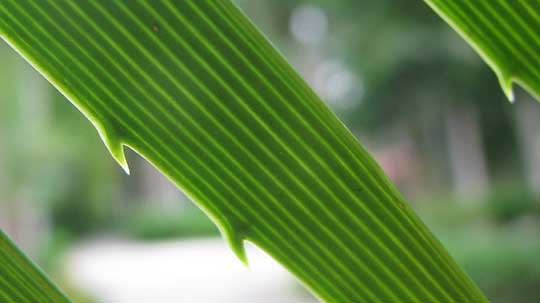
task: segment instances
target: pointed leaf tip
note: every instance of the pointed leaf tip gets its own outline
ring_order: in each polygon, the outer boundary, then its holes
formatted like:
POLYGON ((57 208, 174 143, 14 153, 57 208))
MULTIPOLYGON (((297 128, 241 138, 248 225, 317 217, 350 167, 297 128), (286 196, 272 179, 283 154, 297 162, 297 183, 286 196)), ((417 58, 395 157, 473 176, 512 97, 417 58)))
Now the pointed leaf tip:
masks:
POLYGON ((223 237, 224 237, 233 252, 243 264, 249 267, 247 256, 244 243, 245 240, 241 233, 232 226, 235 226, 227 221, 223 220, 214 220, 223 237))
POLYGON ((125 154, 124 146, 127 146, 122 140, 120 136, 115 130, 115 128, 106 126, 103 122, 99 123, 92 121, 98 132, 100 137, 109 151, 112 156, 121 167, 128 176, 130 173, 130 171, 128 163, 125 154))
POLYGON ((247 255, 245 249, 244 240, 242 239, 238 239, 240 240, 228 240, 230 246, 232 250, 239 259, 245 266, 249 267, 249 263, 247 257, 247 255))
POLYGON ((513 81, 512 77, 507 77, 503 75, 499 75, 499 82, 503 91, 505 95, 511 103, 514 103, 515 99, 514 93, 513 90, 513 81))
POLYGON ((125 154, 124 147, 126 146, 125 144, 121 144, 120 147, 120 152, 118 152, 115 154, 113 154, 113 156, 117 162, 121 167, 127 175, 130 175, 130 169, 126 159, 125 154))

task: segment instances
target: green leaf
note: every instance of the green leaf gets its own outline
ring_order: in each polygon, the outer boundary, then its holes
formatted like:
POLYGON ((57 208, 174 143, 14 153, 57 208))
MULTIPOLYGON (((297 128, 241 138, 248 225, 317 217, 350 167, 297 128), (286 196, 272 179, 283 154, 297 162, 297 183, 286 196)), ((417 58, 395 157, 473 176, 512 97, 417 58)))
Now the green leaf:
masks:
POLYGON ((125 170, 129 172, 123 149, 125 145, 142 155, 189 195, 193 201, 211 217, 240 259, 246 262, 243 241, 251 241, 269 253, 324 301, 339 302, 485 302, 485 297, 417 217, 378 166, 351 134, 247 18, 229 1, 29 1, 5 0, 0 2, 0 35, 75 105, 94 125, 113 156, 125 170))
POLYGON ((513 82, 522 86, 538 100, 540 100, 540 2, 535 0, 424 0, 470 44, 495 72, 506 95, 512 102, 514 98, 512 87, 513 82))
POLYGON ((0 302, 18 302, 22 303, 41 302, 52 302, 57 303, 70 302, 67 298, 46 276, 28 257, 23 254, 7 236, 0 229, 0 302))

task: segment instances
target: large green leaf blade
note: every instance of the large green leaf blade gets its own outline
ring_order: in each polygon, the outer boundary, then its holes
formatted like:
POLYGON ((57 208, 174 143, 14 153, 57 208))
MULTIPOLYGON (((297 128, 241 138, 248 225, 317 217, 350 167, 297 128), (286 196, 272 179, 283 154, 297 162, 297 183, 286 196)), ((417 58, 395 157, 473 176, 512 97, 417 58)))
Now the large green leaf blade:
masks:
POLYGON ((65 303, 70 302, 67 298, 26 255, 23 254, 7 236, 0 229, 0 302, 18 302, 22 303, 43 302, 65 303))
POLYGON ((540 2, 535 0, 424 0, 471 45, 495 72, 505 93, 510 100, 514 99, 512 87, 513 82, 522 86, 538 100, 540 100, 540 2))
POLYGON ((244 260, 243 240, 252 241, 273 256, 323 300, 335 302, 484 302, 484 296, 416 216, 377 165, 349 132, 240 11, 229 1, 12 1, 0 1, 0 35, 66 96, 94 125, 114 157, 128 171, 122 146, 128 146, 149 160, 192 198, 217 224, 237 255, 244 260))

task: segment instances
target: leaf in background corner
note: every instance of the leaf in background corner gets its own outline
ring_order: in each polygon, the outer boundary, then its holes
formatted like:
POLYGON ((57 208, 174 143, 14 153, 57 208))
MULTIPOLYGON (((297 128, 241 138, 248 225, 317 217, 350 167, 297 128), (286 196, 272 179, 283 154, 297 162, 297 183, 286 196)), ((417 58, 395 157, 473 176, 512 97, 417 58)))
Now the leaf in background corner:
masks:
POLYGON ((127 145, 146 158, 190 196, 216 223, 236 254, 245 261, 243 241, 248 240, 262 248, 282 264, 323 300, 337 302, 486 302, 485 297, 417 217, 378 166, 352 135, 232 2, 227 0, 184 1, 32 1, 4 0, 0 2, 0 35, 50 81, 94 124, 114 158, 128 171, 123 149, 127 145))
POLYGON ((5 234, 0 229, 0 302, 11 302, 24 303, 43 302, 66 303, 71 302, 46 276, 29 258, 25 256, 5 234))
POLYGON ((424 0, 471 45, 495 72, 506 95, 512 102, 514 98, 512 87, 513 82, 522 86, 538 100, 540 100, 540 1, 536 0, 424 0))

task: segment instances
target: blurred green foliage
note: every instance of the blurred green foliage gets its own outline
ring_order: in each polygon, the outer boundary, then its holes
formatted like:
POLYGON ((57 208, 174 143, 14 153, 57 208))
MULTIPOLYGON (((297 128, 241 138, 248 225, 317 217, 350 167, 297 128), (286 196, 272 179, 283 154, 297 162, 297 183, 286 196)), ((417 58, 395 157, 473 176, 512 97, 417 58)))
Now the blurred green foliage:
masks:
POLYGON ((488 226, 472 226, 470 224, 458 230, 449 230, 437 234, 443 243, 452 253, 456 259, 485 292, 492 302, 517 302, 532 303, 537 302, 540 292, 537 287, 540 283, 540 266, 536 260, 540 253, 539 232, 530 232, 527 227, 521 226, 506 227, 488 226))
POLYGON ((538 200, 534 198, 523 184, 514 184, 506 185, 502 184, 491 192, 486 202, 486 206, 488 209, 487 213, 500 223, 507 223, 527 217, 534 218, 540 221, 540 204, 538 200))
POLYGON ((130 214, 127 219, 123 221, 121 229, 129 236, 138 239, 151 240, 199 237, 219 236, 218 230, 215 226, 202 211, 194 207, 186 207, 186 209, 176 212, 165 212, 161 209, 152 209, 144 208, 130 214))
POLYGON ((536 260, 540 252, 540 214, 537 201, 532 201, 523 184, 505 183, 500 183, 495 191, 481 203, 477 201, 464 201, 451 197, 441 200, 441 195, 421 201, 415 207, 419 214, 452 255, 494 303, 511 302, 535 303, 540 296, 540 265, 536 260))

